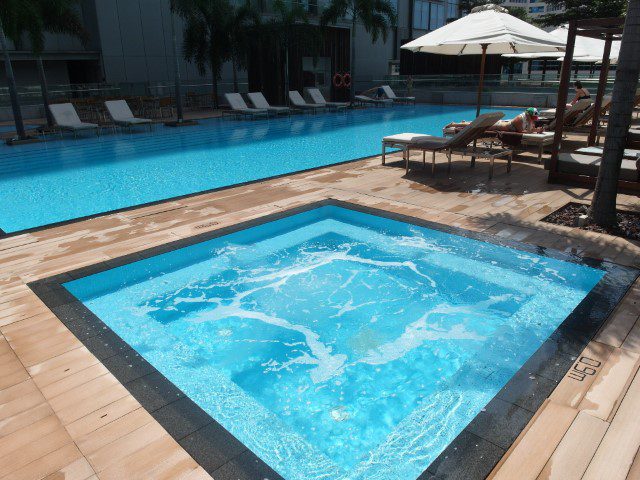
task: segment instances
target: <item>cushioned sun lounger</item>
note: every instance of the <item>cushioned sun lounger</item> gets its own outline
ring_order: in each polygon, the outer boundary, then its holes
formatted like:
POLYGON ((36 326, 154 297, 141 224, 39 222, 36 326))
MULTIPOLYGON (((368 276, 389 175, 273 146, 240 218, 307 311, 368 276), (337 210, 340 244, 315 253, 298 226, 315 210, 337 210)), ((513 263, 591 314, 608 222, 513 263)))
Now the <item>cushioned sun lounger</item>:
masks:
MULTIPOLYGON (((591 155, 585 155, 572 152, 574 153, 561 153, 558 158, 558 168, 560 172, 597 177, 602 159, 602 157, 591 155)), ((619 179, 632 182, 636 182, 640 181, 640 160, 632 160, 623 158, 620 171, 619 179)))
POLYGON ((627 139, 627 146, 630 148, 640 148, 640 128, 636 129, 632 127, 629 131, 627 139))
MULTIPOLYGON (((449 162, 449 170, 451 165, 451 152, 455 150, 460 153, 466 150, 469 144, 475 140, 479 139, 485 132, 489 128, 505 115, 501 112, 494 112, 480 115, 473 121, 452 136, 448 137, 443 137, 413 133, 405 133, 388 136, 382 139, 382 163, 384 166, 386 159, 386 148, 400 148, 403 153, 403 157, 405 161, 405 167, 407 174, 409 170, 409 156, 411 150, 421 150, 423 153, 423 165, 427 165, 425 157, 427 151, 432 152, 432 174, 435 174, 435 154, 439 151, 446 151, 449 162)), ((502 150, 508 152, 508 150, 502 150)))
POLYGON ((297 90, 289 91, 289 98, 294 107, 295 108, 314 112, 318 110, 327 108, 327 106, 322 104, 316 103, 307 103, 297 90))
MULTIPOLYGON (((592 146, 590 147, 585 147, 575 150, 575 153, 584 155, 599 156, 601 157, 603 154, 603 147, 592 146)), ((640 155, 640 149, 625 149, 623 155, 623 159, 636 160, 640 155)))
POLYGON ((143 118, 138 118, 134 116, 127 103, 125 100, 114 100, 110 101, 105 101, 104 103, 110 117, 115 124, 121 126, 131 127, 139 125, 147 125, 152 126, 152 120, 143 118))
POLYGON ((271 106, 261 92, 251 92, 247 94, 249 99, 256 109, 266 110, 271 113, 278 114, 290 114, 292 110, 288 107, 284 106, 271 106))
POLYGON ((100 130, 100 126, 94 123, 82 122, 77 113, 74 107, 71 103, 65 103, 61 104, 55 104, 49 105, 49 109, 54 118, 55 123, 60 130, 73 131, 76 136, 78 131, 94 130, 99 136, 100 130))
POLYGON ((383 106, 389 105, 393 103, 393 100, 388 98, 386 99, 375 99, 371 97, 364 95, 355 95, 355 100, 362 104, 372 104, 376 105, 383 106))
POLYGON ((335 109, 345 108, 349 106, 349 102, 327 102, 321 92, 318 88, 308 88, 307 91, 312 100, 317 104, 324 105, 330 108, 337 108, 335 109))
POLYGON ((398 97, 389 85, 382 85, 381 87, 388 99, 390 99, 398 103, 415 103, 415 96, 408 96, 398 97))
POLYGON ((553 144, 554 136, 555 136, 554 132, 528 133, 515 132, 499 131, 493 132, 489 130, 487 134, 495 133, 496 138, 504 145, 509 148, 520 149, 525 150, 522 147, 532 146, 537 148, 538 154, 538 163, 542 163, 542 156, 544 152, 544 148, 553 144))
MULTIPOLYGON (((564 113, 565 117, 570 114, 580 113, 590 106, 593 100, 589 98, 590 99, 585 99, 579 100, 574 104, 566 108, 564 113)), ((539 111, 539 117, 552 119, 556 114, 556 108, 551 108, 549 109, 543 109, 539 111)))
POLYGON ((267 116, 269 112, 265 109, 252 108, 248 107, 246 103, 242 97, 239 93, 225 93, 225 97, 230 106, 232 110, 231 114, 239 114, 252 117, 256 117, 267 116))

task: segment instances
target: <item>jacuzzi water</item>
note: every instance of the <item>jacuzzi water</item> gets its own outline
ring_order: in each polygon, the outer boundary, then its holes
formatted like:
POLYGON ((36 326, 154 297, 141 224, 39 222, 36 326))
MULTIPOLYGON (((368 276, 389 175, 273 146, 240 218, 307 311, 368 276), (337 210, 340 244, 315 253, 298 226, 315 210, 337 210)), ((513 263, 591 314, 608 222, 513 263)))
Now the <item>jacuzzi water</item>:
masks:
POLYGON ((490 400, 604 275, 603 271, 334 206, 325 206, 67 283, 66 287, 121 337, 243 443, 287 479, 407 479, 417 477, 490 400))

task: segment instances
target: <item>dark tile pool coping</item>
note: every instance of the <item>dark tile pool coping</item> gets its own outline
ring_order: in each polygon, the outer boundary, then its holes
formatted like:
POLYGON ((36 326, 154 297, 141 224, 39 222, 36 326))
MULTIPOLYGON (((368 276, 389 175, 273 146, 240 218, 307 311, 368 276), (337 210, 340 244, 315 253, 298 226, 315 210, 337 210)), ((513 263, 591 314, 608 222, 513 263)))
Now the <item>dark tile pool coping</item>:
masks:
POLYGON ((504 239, 491 235, 436 223, 414 217, 331 199, 326 199, 172 242, 145 250, 29 283, 30 288, 109 370, 139 402, 205 470, 218 480, 278 479, 283 478, 245 446, 143 358, 61 285, 66 282, 279 219, 327 205, 332 205, 486 242, 552 258, 601 269, 606 272, 602 279, 498 393, 420 476, 420 480, 482 479, 487 476, 566 373, 638 276, 639 270, 609 262, 504 239))

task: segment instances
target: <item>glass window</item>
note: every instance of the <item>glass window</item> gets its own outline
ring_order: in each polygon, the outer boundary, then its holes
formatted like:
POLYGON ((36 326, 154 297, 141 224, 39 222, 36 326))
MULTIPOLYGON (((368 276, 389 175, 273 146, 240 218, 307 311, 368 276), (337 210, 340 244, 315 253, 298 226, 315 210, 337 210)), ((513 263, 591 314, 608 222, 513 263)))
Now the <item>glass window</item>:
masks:
POLYGON ((413 28, 418 29, 428 29, 429 21, 429 5, 427 1, 421 0, 414 0, 414 9, 413 28))
POLYGON ((439 28, 445 24, 445 16, 444 5, 440 3, 430 2, 430 20, 429 29, 432 30, 439 28))
POLYGON ((458 0, 449 0, 447 4, 447 18, 457 18, 458 16, 458 0))
POLYGON ((544 11, 544 6, 537 6, 535 7, 529 7, 529 12, 532 13, 543 13, 544 11))

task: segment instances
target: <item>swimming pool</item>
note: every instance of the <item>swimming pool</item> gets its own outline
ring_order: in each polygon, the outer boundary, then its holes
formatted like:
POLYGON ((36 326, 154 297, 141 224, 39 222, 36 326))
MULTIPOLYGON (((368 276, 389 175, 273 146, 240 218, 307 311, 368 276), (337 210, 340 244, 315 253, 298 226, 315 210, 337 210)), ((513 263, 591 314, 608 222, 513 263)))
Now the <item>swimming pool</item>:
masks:
POLYGON ((9 233, 203 191, 378 154, 382 137, 389 134, 410 131, 440 135, 443 126, 452 120, 469 119, 475 117, 475 107, 419 105, 361 109, 340 113, 324 113, 316 115, 299 115, 256 121, 221 119, 202 120, 198 126, 176 129, 159 125, 154 132, 106 134, 99 138, 87 137, 76 140, 69 136, 44 143, 0 148, 0 230, 9 233))
POLYGON ((118 335, 253 452, 288 480, 416 478, 485 406, 604 276, 605 271, 332 205, 327 205, 65 283, 67 289, 118 335))

